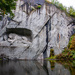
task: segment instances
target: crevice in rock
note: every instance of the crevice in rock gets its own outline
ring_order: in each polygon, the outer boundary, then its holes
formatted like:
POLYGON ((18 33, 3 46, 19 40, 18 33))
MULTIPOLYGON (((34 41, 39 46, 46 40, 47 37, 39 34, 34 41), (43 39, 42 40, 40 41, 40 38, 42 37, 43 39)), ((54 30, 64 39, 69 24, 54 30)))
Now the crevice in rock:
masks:
POLYGON ((51 27, 51 21, 49 21, 52 19, 49 19, 49 20, 46 24, 46 46, 43 53, 44 58, 48 57, 47 56, 47 51, 49 38, 48 39, 49 35, 49 32, 50 31, 51 27), (48 32, 48 28, 50 30, 48 32))
POLYGON ((75 25, 75 20, 72 20, 72 22, 71 20, 67 26, 71 25, 75 25))

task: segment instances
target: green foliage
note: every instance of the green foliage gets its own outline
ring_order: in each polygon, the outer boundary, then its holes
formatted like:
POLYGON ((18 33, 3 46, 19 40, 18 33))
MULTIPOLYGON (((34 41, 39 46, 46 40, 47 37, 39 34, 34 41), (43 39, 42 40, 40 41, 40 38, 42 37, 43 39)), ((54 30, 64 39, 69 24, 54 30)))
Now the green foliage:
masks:
POLYGON ((48 3, 50 3, 55 5, 55 6, 63 11, 65 11, 66 14, 69 15, 73 17, 75 17, 75 10, 72 6, 68 7, 68 8, 62 5, 62 3, 60 3, 56 0, 51 0, 51 2, 47 0, 44 0, 48 3))
POLYGON ((41 5, 39 5, 38 4, 37 9, 40 9, 41 7, 41 5))
POLYGON ((68 9, 69 14, 74 17, 75 17, 75 11, 71 5, 68 9))
POLYGON ((75 34, 71 36, 68 46, 68 48, 65 48, 63 52, 55 57, 57 58, 55 59, 75 59, 75 34))
POLYGON ((70 50, 67 49, 65 50, 60 54, 56 56, 56 60, 57 59, 63 60, 70 59, 68 60, 73 59, 73 55, 72 55, 70 50))
POLYGON ((72 49, 71 54, 73 57, 74 60, 75 58, 75 51, 73 50, 72 49))
POLYGON ((47 60, 51 59, 55 59, 57 57, 55 56, 54 55, 54 49, 51 49, 50 52, 50 57, 46 59, 49 59, 47 60))
POLYGON ((47 59, 53 59, 64 60, 68 59, 69 60, 75 59, 75 50, 70 50, 66 48, 65 48, 63 52, 62 53, 55 56, 52 56, 47 59))
POLYGON ((54 59, 55 61, 56 57, 57 56, 52 56, 50 57, 45 59, 51 60, 49 59, 54 59))
POLYGON ((75 60, 73 60, 72 66, 75 66, 75 60))
POLYGON ((75 50, 75 34, 71 36, 68 46, 68 48, 72 50, 72 49, 75 50))
POLYGON ((64 51, 62 53, 55 56, 54 55, 53 51, 54 53, 54 51, 55 50, 51 49, 51 54, 49 58, 47 59, 53 59, 64 60, 68 59, 71 60, 75 59, 75 34, 71 36, 69 43, 67 48, 64 48, 64 51))
POLYGON ((74 50, 70 50, 69 49, 65 50, 60 54, 56 56, 56 59, 64 60, 69 59, 70 60, 75 59, 75 51, 74 50))
POLYGON ((54 49, 51 49, 50 52, 50 57, 54 56, 54 49))
POLYGON ((15 10, 16 6, 16 1, 18 0, 0 0, 0 11, 2 15, 9 14, 11 15, 9 16, 14 16, 13 12, 11 11, 14 10, 15 10))

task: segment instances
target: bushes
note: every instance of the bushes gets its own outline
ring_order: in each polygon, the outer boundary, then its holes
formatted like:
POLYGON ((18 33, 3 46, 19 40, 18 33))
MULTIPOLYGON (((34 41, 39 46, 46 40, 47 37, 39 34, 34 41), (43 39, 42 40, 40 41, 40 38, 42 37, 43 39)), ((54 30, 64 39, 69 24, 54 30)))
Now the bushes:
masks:
POLYGON ((51 49, 50 52, 50 57, 46 59, 56 59, 56 56, 54 54, 54 49, 51 49))
POLYGON ((73 17, 75 17, 75 11, 71 5, 68 9, 69 14, 73 17))
POLYGON ((62 54, 56 55, 56 59, 63 60, 70 59, 68 60, 73 59, 73 56, 70 50, 66 49, 61 53, 62 54))
POLYGON ((51 49, 50 52, 50 57, 54 56, 54 49, 51 49))
POLYGON ((54 55, 54 49, 51 49, 50 52, 50 57, 46 59, 55 59, 57 57, 55 56, 54 55))
POLYGON ((44 0, 48 3, 49 3, 53 4, 57 7, 63 11, 65 11, 66 14, 71 16, 74 17, 75 17, 75 9, 71 6, 67 8, 68 7, 63 6, 63 4, 58 2, 59 1, 51 0, 51 2, 48 0, 44 0))
POLYGON ((56 59, 63 60, 67 60, 65 59, 71 60, 75 59, 75 51, 73 50, 74 51, 69 50, 65 51, 64 49, 64 52, 56 56, 56 59))
POLYGON ((75 59, 75 34, 71 36, 68 46, 68 48, 65 48, 63 52, 55 57, 57 58, 55 59, 64 59, 62 60, 67 59, 71 59, 69 60, 74 59, 75 59))
POLYGON ((71 54, 73 57, 74 60, 75 58, 75 50, 73 50, 72 49, 71 54))
POLYGON ((70 50, 75 50, 75 34, 73 35, 72 35, 69 42, 68 47, 70 50))
POLYGON ((65 59, 71 60, 75 59, 75 34, 71 36, 69 43, 67 48, 64 48, 64 51, 62 53, 55 56, 54 55, 54 50, 52 49, 51 48, 50 55, 49 59, 54 59, 63 60, 67 60, 65 59))
POLYGON ((74 38, 72 40, 69 48, 72 50, 75 50, 75 35, 74 38))
POLYGON ((37 9, 40 9, 41 7, 41 5, 39 5, 38 4, 37 9))

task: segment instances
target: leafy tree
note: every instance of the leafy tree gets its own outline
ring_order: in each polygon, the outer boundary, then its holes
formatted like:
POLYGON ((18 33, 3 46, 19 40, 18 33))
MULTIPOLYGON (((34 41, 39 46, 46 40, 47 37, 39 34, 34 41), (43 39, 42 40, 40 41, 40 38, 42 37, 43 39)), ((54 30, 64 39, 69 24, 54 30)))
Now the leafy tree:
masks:
POLYGON ((68 11, 71 16, 75 16, 75 11, 71 5, 68 9, 68 11))
POLYGON ((16 6, 16 1, 18 0, 0 0, 0 15, 4 15, 3 16, 6 14, 10 14, 11 17, 15 15, 13 13, 12 10, 15 10, 16 6))

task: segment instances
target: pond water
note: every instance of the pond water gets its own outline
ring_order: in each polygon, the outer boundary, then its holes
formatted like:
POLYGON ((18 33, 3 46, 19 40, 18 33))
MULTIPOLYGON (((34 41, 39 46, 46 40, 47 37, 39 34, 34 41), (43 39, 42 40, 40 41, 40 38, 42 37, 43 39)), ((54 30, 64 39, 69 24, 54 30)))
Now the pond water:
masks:
POLYGON ((41 61, 6 61, 8 62, 4 61, 0 61, 0 75, 75 75, 75 65, 74 67, 75 61, 71 63, 71 62, 60 61, 54 62, 56 61, 45 61, 39 60, 41 61))

